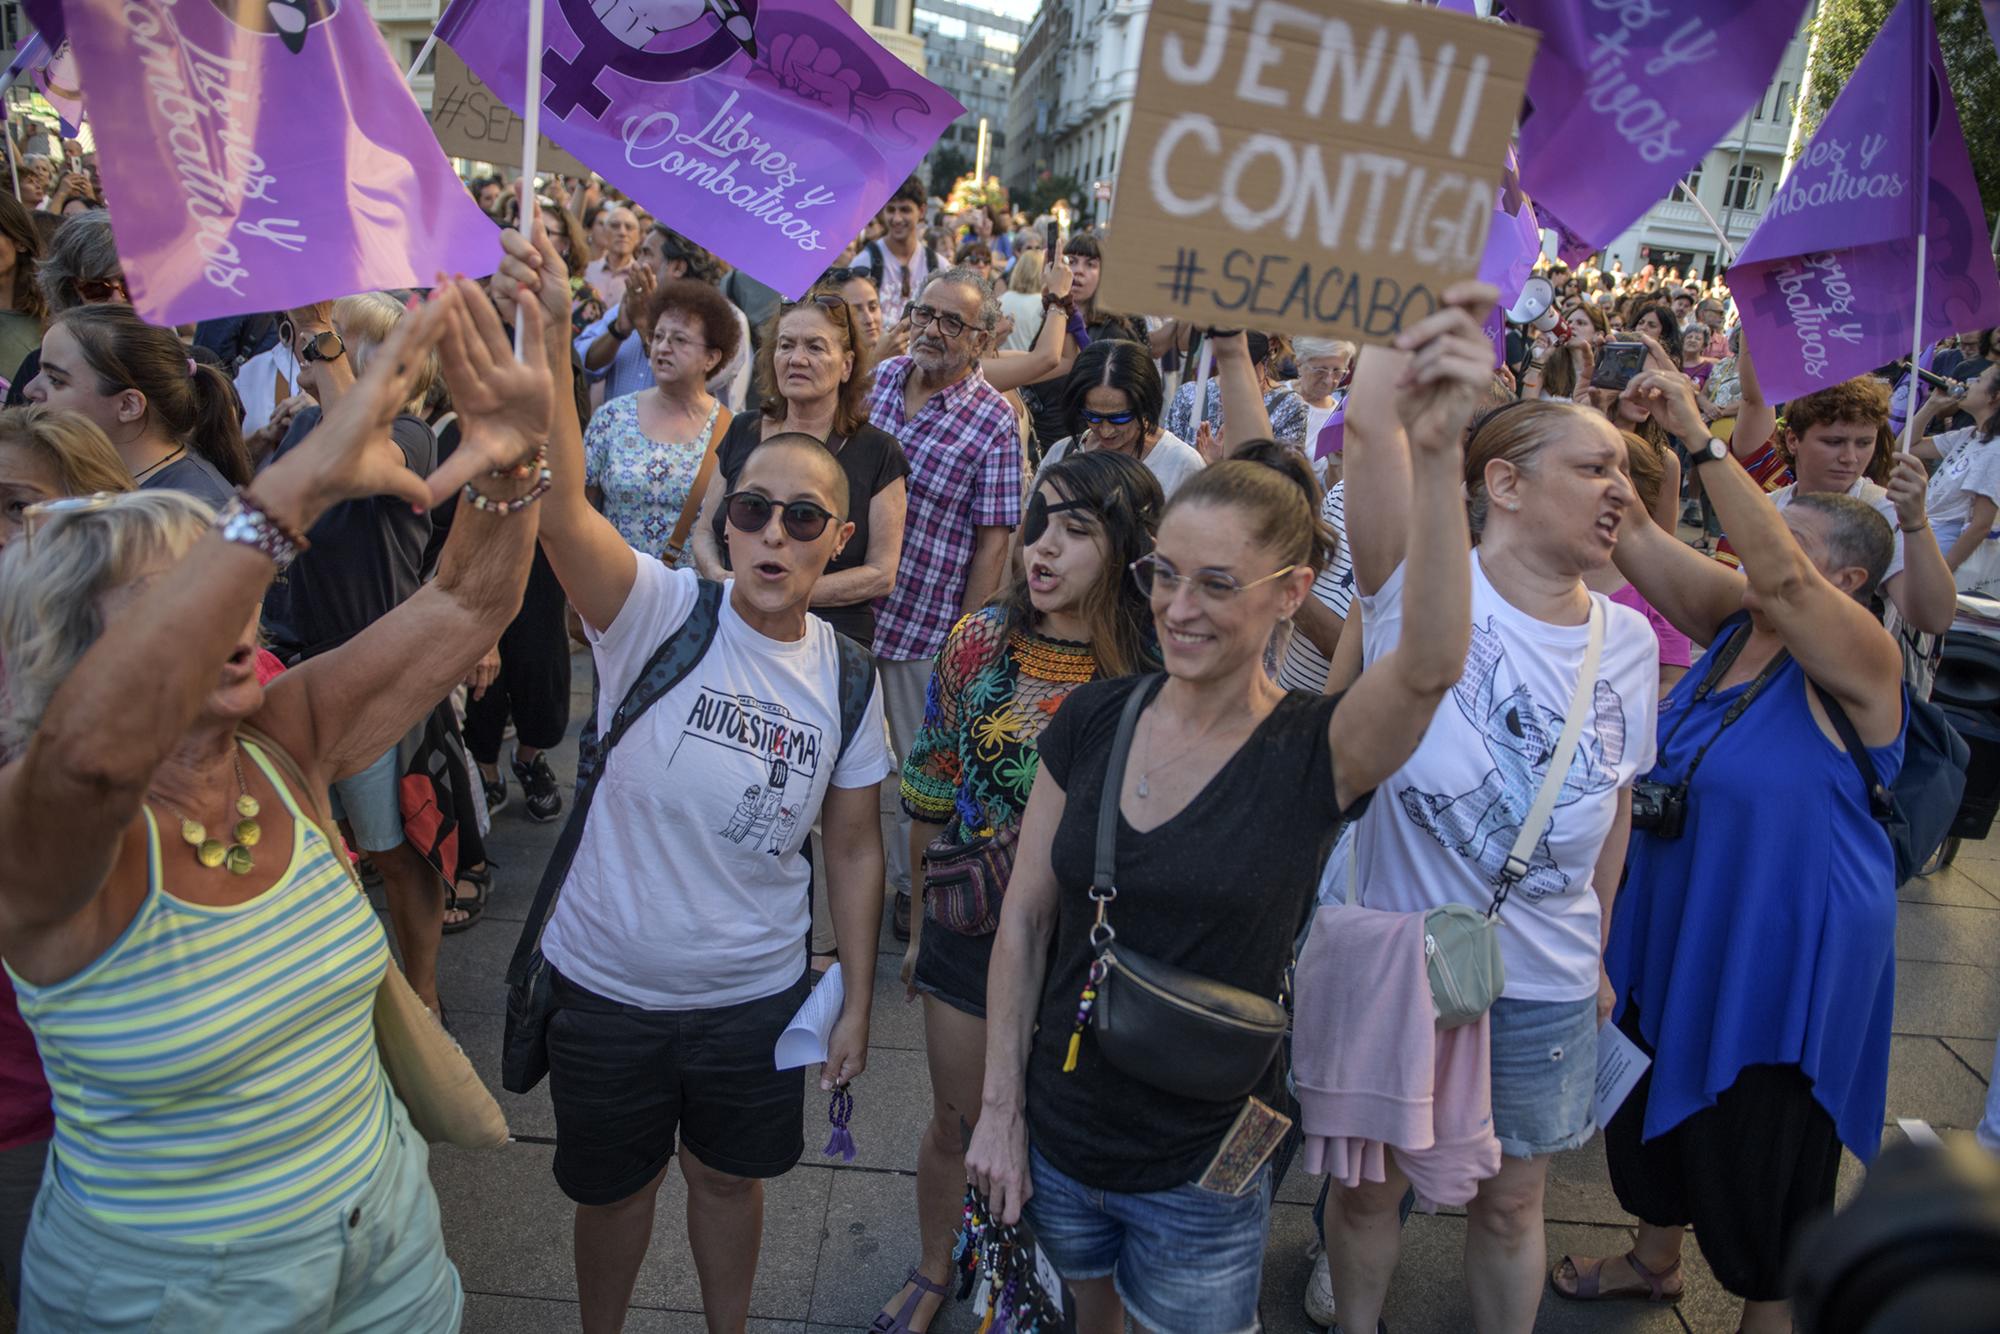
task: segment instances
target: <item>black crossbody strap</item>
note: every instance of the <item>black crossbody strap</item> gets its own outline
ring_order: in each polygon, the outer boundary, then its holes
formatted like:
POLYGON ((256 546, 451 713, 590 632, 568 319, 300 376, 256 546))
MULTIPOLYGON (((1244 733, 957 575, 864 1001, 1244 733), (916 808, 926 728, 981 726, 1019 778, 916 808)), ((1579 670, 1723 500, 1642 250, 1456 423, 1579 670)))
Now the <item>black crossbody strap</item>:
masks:
POLYGON ((874 655, 858 642, 837 631, 835 636, 839 655, 839 707, 841 734, 839 755, 843 757, 858 733, 874 693, 876 666, 874 655))
POLYGON ((1116 837, 1123 778, 1140 713, 1157 690, 1161 677, 1156 674, 1138 680, 1123 707, 1109 754, 1099 805, 1093 881, 1094 890, 1115 892, 1116 837))
POLYGON ((723 586, 705 580, 700 582, 696 602, 685 621, 660 644, 620 703, 602 741, 597 740, 594 712, 579 737, 577 785, 569 814, 542 877, 507 972, 510 985, 518 985, 528 977, 546 920, 552 911, 580 843, 592 798, 610 753, 638 718, 682 682, 704 657, 716 635, 723 586))
POLYGON ((1891 818, 1895 812, 1893 793, 1881 784, 1873 760, 1844 708, 1822 685, 1815 681, 1811 684, 1867 788, 1872 815, 1879 822, 1891 818))

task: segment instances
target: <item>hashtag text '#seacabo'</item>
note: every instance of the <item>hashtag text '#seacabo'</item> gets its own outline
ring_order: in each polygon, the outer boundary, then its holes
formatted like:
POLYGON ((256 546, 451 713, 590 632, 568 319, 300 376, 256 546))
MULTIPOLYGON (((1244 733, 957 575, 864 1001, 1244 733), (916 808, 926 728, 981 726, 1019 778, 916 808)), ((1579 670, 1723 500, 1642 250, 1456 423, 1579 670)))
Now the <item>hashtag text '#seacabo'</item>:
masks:
POLYGON ((1160 271, 1167 275, 1167 280, 1159 285, 1173 303, 1183 306, 1205 289, 1196 281, 1207 271, 1198 262, 1197 251, 1181 247, 1174 262, 1160 266, 1160 271))
POLYGON ((467 102, 468 95, 463 89, 446 92, 440 105, 434 105, 431 118, 434 125, 444 126, 450 124, 467 102))

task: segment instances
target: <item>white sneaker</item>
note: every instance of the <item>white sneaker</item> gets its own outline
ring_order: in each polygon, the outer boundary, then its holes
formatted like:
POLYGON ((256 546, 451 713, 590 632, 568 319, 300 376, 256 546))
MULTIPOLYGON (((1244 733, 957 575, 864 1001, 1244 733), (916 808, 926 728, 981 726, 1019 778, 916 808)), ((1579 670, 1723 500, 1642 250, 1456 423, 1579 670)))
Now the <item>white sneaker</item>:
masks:
POLYGON ((1318 1249, 1303 1297, 1303 1308, 1308 1319, 1320 1327, 1331 1327, 1335 1321, 1335 1298, 1332 1286, 1328 1258, 1324 1249, 1318 1249))

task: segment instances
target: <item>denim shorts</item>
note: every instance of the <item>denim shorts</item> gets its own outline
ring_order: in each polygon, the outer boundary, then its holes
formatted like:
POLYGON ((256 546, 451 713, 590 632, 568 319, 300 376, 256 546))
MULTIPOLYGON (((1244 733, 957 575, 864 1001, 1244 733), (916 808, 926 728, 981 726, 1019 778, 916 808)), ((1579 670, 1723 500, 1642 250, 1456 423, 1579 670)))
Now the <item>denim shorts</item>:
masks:
POLYGON ((1038 1241, 1066 1280, 1081 1281, 1109 1276, 1133 1320, 1155 1334, 1237 1334, 1255 1329, 1274 1183, 1267 1163, 1243 1196, 1224 1195, 1191 1182, 1159 1193, 1131 1194, 1094 1190, 1062 1173, 1030 1145, 1033 1192, 1024 1211, 1038 1241))
POLYGON ((400 1100, 394 1100, 389 1151, 360 1190, 330 1200, 311 1221, 272 1237, 222 1243, 197 1243, 165 1238, 95 1218, 62 1186, 52 1165, 35 1203, 24 1258, 20 1329, 100 1334, 158 1330, 176 1334, 285 1334, 304 1329, 340 1334, 395 1330, 400 1334, 452 1334, 461 1327, 464 1305, 460 1279, 444 1249, 438 1201, 428 1175, 428 1147, 412 1127, 400 1100))
POLYGON ((992 933, 972 937, 948 929, 929 920, 923 926, 912 982, 917 992, 934 997, 947 1006, 978 1019, 986 1019, 986 979, 995 937, 992 933))
POLYGON ((1515 1158, 1540 1156, 1581 1147, 1596 1130, 1594 1115, 1597 1019, 1596 998, 1550 1002, 1501 998, 1491 1009, 1491 1091, 1494 1128, 1504 1155, 1515 1158))
POLYGON ((385 852, 400 846, 406 841, 399 792, 400 774, 397 746, 391 746, 387 753, 361 771, 330 784, 331 812, 336 819, 348 821, 358 853, 385 852))

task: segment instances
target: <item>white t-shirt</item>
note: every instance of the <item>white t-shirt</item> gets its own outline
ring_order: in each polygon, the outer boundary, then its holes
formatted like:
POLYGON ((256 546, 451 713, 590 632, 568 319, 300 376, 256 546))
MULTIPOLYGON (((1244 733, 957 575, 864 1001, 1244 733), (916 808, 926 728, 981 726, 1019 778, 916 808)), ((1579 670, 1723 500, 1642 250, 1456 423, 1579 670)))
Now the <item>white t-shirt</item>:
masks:
MULTIPOLYGON (((1856 481, 1846 493, 1850 497, 1862 500, 1881 514, 1890 527, 1893 545, 1892 559, 1882 578, 1884 584, 1903 570, 1905 554, 1904 538, 1896 510, 1885 489, 1864 477, 1856 481)), ((1795 482, 1770 494, 1772 501, 1781 512, 1789 505, 1798 488, 1795 482)))
MULTIPOLYGON (((1472 556, 1472 637, 1464 675, 1440 705, 1414 756, 1380 787, 1357 828, 1361 904, 1386 911, 1421 911, 1455 902, 1485 910, 1493 898, 1495 879, 1537 794, 1576 686, 1588 635, 1587 625, 1557 626, 1530 617, 1506 601, 1486 579, 1476 549, 1472 556)), ((1530 872, 1512 891, 1502 911, 1500 933, 1508 999, 1569 1002, 1597 994, 1600 957, 1600 905, 1591 883, 1598 857, 1615 819, 1619 790, 1654 765, 1658 691, 1657 640, 1642 614, 1592 593, 1606 620, 1594 698, 1547 834, 1533 853, 1530 872)), ((1364 599, 1364 660, 1372 665, 1400 640, 1404 569, 1399 568, 1378 593, 1364 599)))
MULTIPOLYGON (((800 853, 830 787, 870 788, 890 772, 879 683, 845 757, 840 756, 839 658, 834 629, 813 616, 801 641, 779 642, 756 632, 735 613, 725 587, 715 640, 690 675, 640 717, 610 754, 576 855, 541 943, 545 957, 569 979, 615 1001, 659 1011, 722 1007, 774 995, 801 977, 811 919, 808 861, 800 853)), ((641 553, 635 585, 611 627, 591 635, 598 678, 599 734, 657 647, 684 622, 696 602, 699 580, 692 570, 672 571, 641 553)))
MULTIPOLYGON (((1344 620, 1349 614, 1354 593, 1354 579, 1351 555, 1345 532, 1344 485, 1342 480, 1327 490, 1320 517, 1340 535, 1339 549, 1326 568, 1316 577, 1311 594, 1344 620)), ((1278 684, 1287 689, 1319 693, 1323 691, 1330 664, 1313 643, 1295 629, 1290 636, 1287 652, 1277 676, 1278 684)))
POLYGON ((1940 549, 1948 551, 1962 534, 1976 498, 1983 497, 2000 502, 2000 449, 1991 441, 1979 441, 1976 426, 1937 436, 1935 443, 1943 459, 1931 479, 1927 495, 1927 511, 1940 549))
MULTIPOLYGON (((1143 461, 1159 482, 1165 496, 1170 499, 1181 483, 1207 466, 1196 449, 1172 433, 1163 431, 1159 439, 1148 452, 1143 461)), ((1065 437, 1050 448, 1036 474, 1035 483, 1038 484, 1043 471, 1066 455, 1076 437, 1065 437)))

